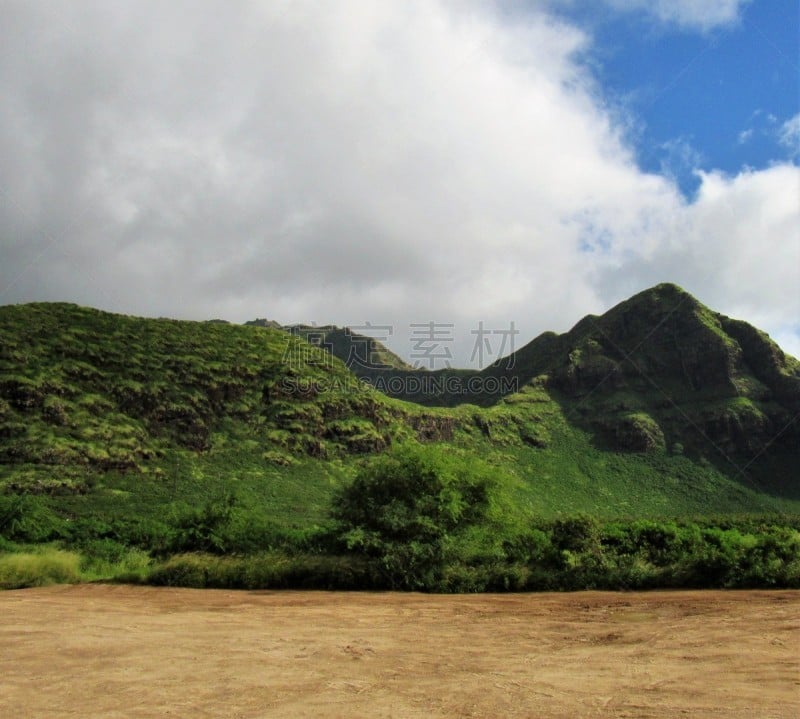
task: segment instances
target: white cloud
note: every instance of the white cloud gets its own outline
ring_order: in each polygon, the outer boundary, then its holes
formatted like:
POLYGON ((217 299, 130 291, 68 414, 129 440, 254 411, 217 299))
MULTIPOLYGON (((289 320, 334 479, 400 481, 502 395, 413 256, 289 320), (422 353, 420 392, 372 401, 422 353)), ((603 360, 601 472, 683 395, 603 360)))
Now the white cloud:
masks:
POLYGON ((447 2, 197 3, 188 11, 175 4, 138 2, 79 4, 12 4, 0 24, 0 157, 0 302, 60 299, 131 313, 242 320, 264 315, 284 322, 391 323, 398 329, 392 347, 407 356, 409 322, 456 322, 458 356, 463 363, 471 354, 469 330, 480 320, 500 328, 515 320, 524 340, 546 329, 565 330, 582 316, 657 281, 678 281, 720 310, 746 317, 788 337, 796 317, 797 168, 782 166, 731 178, 706 173, 696 203, 687 205, 670 178, 642 172, 587 72, 574 59, 588 41, 581 32, 538 11, 513 24, 476 4, 447 2))
POLYGON ((778 136, 781 144, 788 148, 792 157, 800 156, 800 112, 788 120, 781 125, 778 136))
POLYGON ((659 148, 663 154, 660 164, 661 174, 671 179, 675 179, 684 173, 695 171, 703 164, 704 159, 702 154, 691 144, 691 140, 684 137, 678 137, 661 144, 659 148))
POLYGON ((619 10, 647 12, 661 21, 675 24, 679 26, 706 31, 718 26, 729 25, 739 21, 742 9, 752 0, 605 0, 606 3, 619 10))
POLYGON ((752 139, 754 132, 753 128, 748 128, 750 129, 743 130, 738 134, 737 139, 738 144, 742 145, 748 143, 752 139))
POLYGON ((797 354, 800 344, 796 319, 800 314, 800 168, 787 164, 780 164, 761 171, 745 171, 732 178, 718 172, 700 173, 701 183, 696 200, 657 216, 651 230, 658 238, 651 246, 643 248, 632 243, 625 249, 625 263, 601 270, 601 284, 614 290, 631 277, 637 285, 646 286, 668 276, 713 308, 735 317, 743 318, 779 337, 787 350, 797 354))

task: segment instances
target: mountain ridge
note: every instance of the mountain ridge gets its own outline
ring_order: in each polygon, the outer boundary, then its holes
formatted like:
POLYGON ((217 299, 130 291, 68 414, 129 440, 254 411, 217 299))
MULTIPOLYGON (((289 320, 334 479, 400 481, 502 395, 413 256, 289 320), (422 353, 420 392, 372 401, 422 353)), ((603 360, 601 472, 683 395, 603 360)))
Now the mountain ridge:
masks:
POLYGON ((565 334, 543 333, 508 358, 480 371, 369 367, 358 377, 330 349, 350 353, 354 336, 338 328, 298 326, 295 332, 283 328, 128 317, 62 303, 0 306, 0 491, 81 494, 119 475, 122 485, 171 477, 180 462, 196 475, 229 471, 227 463, 246 462, 248 476, 285 477, 309 460, 322 478, 334 468, 406 440, 446 442, 497 456, 500 463, 518 455, 519 471, 532 486, 554 466, 571 482, 597 476, 612 481, 603 466, 610 463, 624 472, 656 473, 659 483, 695 473, 749 483, 774 496, 800 496, 798 410, 800 406, 800 364, 755 327, 713 312, 675 285, 663 284, 640 293, 600 315, 587 315, 565 334), (416 404, 405 380, 422 378, 475 390, 457 393, 446 386, 416 404), (385 394, 374 388, 378 377, 397 380, 402 391, 385 394), (306 341, 309 331, 323 332, 330 348, 306 341), (509 391, 487 391, 491 383, 509 391))
MULTIPOLYGON (((797 415, 800 410, 800 362, 786 353, 763 332, 745 322, 714 312, 674 283, 663 283, 624 300, 601 315, 587 315, 562 335, 546 331, 510 355, 481 370, 444 369, 425 373, 406 367, 369 367, 356 363, 347 363, 356 375, 395 398, 431 406, 454 406, 471 403, 490 407, 534 381, 544 385, 564 402, 582 425, 603 436, 614 449, 647 451, 660 446, 718 444, 723 452, 736 452, 744 446, 755 455, 768 443, 798 441, 797 415), (490 379, 506 381, 493 384, 494 391, 478 391, 471 394, 447 391, 447 385, 487 387, 490 379), (719 412, 707 411, 711 404, 718 405, 719 412)), ((346 362, 349 358, 342 352, 337 356, 346 362)))
MULTIPOLYGON (((786 352, 765 333, 743 320, 734 319, 710 310, 693 296, 675 283, 665 282, 639 292, 609 308, 603 315, 587 314, 565 332, 560 334, 550 330, 543 331, 520 348, 497 360, 484 369, 452 368, 455 372, 485 372, 508 363, 511 359, 528 353, 533 348, 562 337, 566 337, 585 332, 588 327, 597 325, 598 320, 654 294, 674 294, 681 298, 681 302, 686 301, 691 309, 710 312, 713 316, 723 321, 731 329, 738 327, 738 331, 744 335, 750 334, 751 341, 756 335, 776 348, 778 356, 796 359, 786 352)), ((244 326, 257 326, 278 329, 302 336, 313 336, 313 342, 340 359, 352 369, 357 369, 363 358, 359 355, 354 357, 347 344, 327 341, 329 335, 346 335, 354 338, 356 343, 368 343, 373 352, 384 353, 393 359, 389 362, 362 362, 372 369, 395 369, 412 370, 417 369, 386 347, 380 340, 358 332, 353 327, 330 324, 282 324, 276 321, 263 318, 244 322, 244 326), (357 359, 359 362, 348 362, 348 358, 357 359)), ((419 372, 428 372, 426 368, 418 368, 419 372)))

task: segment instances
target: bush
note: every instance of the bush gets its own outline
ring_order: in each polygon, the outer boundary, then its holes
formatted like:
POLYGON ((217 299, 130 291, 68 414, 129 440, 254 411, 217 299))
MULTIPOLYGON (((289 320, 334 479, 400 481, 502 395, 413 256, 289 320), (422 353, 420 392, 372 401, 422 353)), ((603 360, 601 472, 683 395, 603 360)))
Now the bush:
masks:
MULTIPOLYGON (((481 462, 435 446, 407 445, 376 458, 366 464, 351 484, 340 491, 334 500, 333 517, 340 525, 340 538, 349 550, 372 559, 388 585, 395 589, 431 589, 440 583, 445 566, 466 552, 474 555, 476 551, 476 528, 501 524, 494 510, 498 480, 496 470, 481 462)), ((493 541, 502 540, 502 531, 495 531, 493 541)))
POLYGON ((46 505, 42 498, 25 495, 0 496, 0 536, 12 541, 30 543, 42 543, 62 538, 65 532, 64 522, 46 505))
POLYGON ((553 524, 551 532, 551 543, 557 550, 582 553, 600 551, 600 528, 596 520, 591 517, 583 515, 576 517, 556 520, 553 524))
POLYGON ((14 553, 0 556, 0 588, 7 589, 14 589, 39 586, 58 583, 74 583, 80 581, 80 556, 73 552, 48 548, 40 552, 30 553, 14 553))
POLYGON ((115 519, 112 524, 109 535, 119 542, 127 546, 135 547, 152 552, 155 556, 163 556, 169 553, 174 541, 175 529, 161 521, 144 517, 132 517, 134 518, 115 519))
POLYGON ((85 542, 81 547, 80 569, 83 580, 140 581, 144 579, 151 563, 151 558, 147 553, 139 549, 131 548, 110 539, 102 539, 85 542))
POLYGON ((222 557, 204 554, 186 554, 174 556, 156 567, 148 574, 147 581, 154 585, 202 588, 271 589, 311 589, 344 590, 369 588, 378 589, 386 588, 369 563, 356 557, 305 555, 292 556, 274 553, 241 557, 222 557))
POLYGON ((233 494, 226 494, 221 499, 209 502, 199 508, 184 508, 174 520, 175 533, 172 538, 170 548, 171 552, 204 552, 222 554, 228 549, 229 539, 228 535, 233 515, 233 510, 236 502, 233 494))

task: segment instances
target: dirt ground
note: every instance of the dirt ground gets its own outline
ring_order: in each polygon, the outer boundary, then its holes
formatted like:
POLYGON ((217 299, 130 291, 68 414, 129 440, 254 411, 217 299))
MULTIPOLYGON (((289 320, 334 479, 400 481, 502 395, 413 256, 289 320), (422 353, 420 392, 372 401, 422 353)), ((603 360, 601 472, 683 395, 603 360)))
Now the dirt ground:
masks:
POLYGON ((800 591, 609 593, 441 596, 384 593, 238 592, 88 585, 0 592, 0 717, 244 717, 537 717, 746 717, 752 719, 800 716, 800 591))

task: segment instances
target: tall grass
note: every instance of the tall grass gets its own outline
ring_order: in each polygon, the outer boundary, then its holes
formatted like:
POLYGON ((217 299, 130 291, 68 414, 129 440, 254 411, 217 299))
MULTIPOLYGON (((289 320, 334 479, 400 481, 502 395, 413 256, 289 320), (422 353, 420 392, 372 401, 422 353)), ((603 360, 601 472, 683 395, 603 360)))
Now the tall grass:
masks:
POLYGON ((115 545, 118 549, 107 554, 89 549, 89 553, 85 554, 81 557, 80 569, 82 581, 105 581, 138 583, 145 580, 151 568, 152 560, 148 553, 140 549, 134 548, 128 548, 121 545, 115 545))
POLYGON ((154 585, 202 588, 268 589, 324 589, 331 590, 382 589, 386 588, 371 563, 360 557, 323 555, 286 555, 278 553, 268 553, 239 557, 226 557, 193 553, 174 556, 153 568, 146 581, 154 585))
POLYGON ((71 551, 48 545, 29 548, 11 546, 10 551, 0 554, 0 589, 16 589, 57 584, 103 581, 140 582, 146 579, 151 568, 151 557, 140 549, 131 549, 118 545, 114 551, 98 551, 96 547, 90 553, 71 551))
POLYGON ((7 589, 15 589, 61 583, 74 583, 81 580, 80 563, 82 558, 77 553, 48 547, 34 552, 23 552, 0 555, 0 588, 7 589))
MULTIPOLYGON (((800 588, 800 519, 766 515, 663 521, 603 522, 584 514, 522 526, 515 524, 498 535, 495 527, 481 528, 445 552, 436 568, 412 586, 418 590, 440 592, 576 590, 584 589, 723 588, 800 588)), ((72 543, 24 544, 0 538, 0 590, 64 583, 103 581, 177 586, 254 589, 348 589, 381 590, 399 586, 387 579, 388 558, 345 545, 332 528, 280 536, 269 533, 246 547, 239 536, 242 526, 224 523, 216 528, 226 545, 237 546, 236 552, 211 554, 203 550, 205 541, 190 549, 187 542, 170 543, 171 551, 158 551, 158 547, 133 547, 122 540, 78 535, 72 543)))

